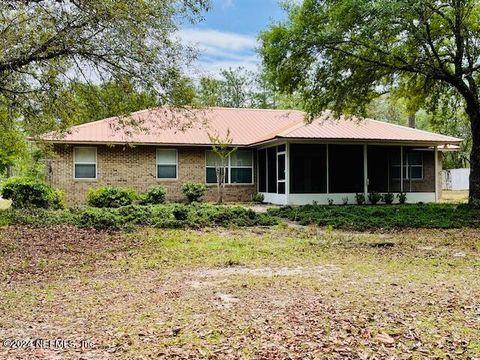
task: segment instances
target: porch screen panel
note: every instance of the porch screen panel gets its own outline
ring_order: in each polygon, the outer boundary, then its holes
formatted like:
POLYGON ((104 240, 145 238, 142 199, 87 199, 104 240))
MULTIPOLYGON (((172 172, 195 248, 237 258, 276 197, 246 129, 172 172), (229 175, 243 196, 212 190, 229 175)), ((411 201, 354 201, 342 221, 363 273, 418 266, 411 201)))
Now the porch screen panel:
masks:
POLYGON ((267 188, 267 180, 266 176, 267 172, 266 165, 266 151, 267 150, 263 149, 258 151, 258 174, 259 192, 266 192, 267 188))
POLYGON ((290 193, 326 193, 327 189, 326 145, 322 144, 290 144, 290 193))
POLYGON ((363 145, 329 145, 329 189, 330 193, 359 193, 364 191, 364 170, 363 145))
MULTIPOLYGON (((392 182, 393 174, 391 174, 392 169, 391 165, 394 161, 393 158, 400 156, 400 146, 384 146, 368 145, 367 149, 368 159, 368 178, 369 180, 368 191, 380 192, 384 193, 389 192, 395 192, 399 191, 400 181, 392 182)), ((397 170, 393 169, 394 173, 397 170)))
POLYGON ((272 147, 267 149, 267 192, 270 193, 277 193, 277 156, 276 147, 272 147))

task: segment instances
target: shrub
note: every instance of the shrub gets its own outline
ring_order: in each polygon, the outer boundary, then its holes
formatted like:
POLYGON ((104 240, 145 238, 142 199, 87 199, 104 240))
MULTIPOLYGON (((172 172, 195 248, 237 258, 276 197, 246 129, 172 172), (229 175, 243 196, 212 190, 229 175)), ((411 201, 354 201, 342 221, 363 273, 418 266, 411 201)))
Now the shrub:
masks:
POLYGON ((163 186, 156 186, 149 188, 142 196, 141 203, 146 205, 151 204, 161 204, 165 202, 166 190, 163 186))
POLYGON ((382 200, 382 195, 378 193, 374 192, 370 192, 368 195, 368 199, 370 203, 374 205, 378 203, 378 202, 382 200))
POLYGON ((134 189, 128 188, 104 187, 98 188, 92 188, 88 191, 87 196, 87 203, 91 206, 99 208, 115 208, 132 204, 132 202, 138 198, 137 194, 134 189))
POLYGON ((116 230, 121 228, 123 224, 122 218, 117 214, 110 209, 88 208, 82 212, 79 222, 80 222, 80 225, 87 227, 92 227, 101 230, 107 229, 116 230))
POLYGON ((400 192, 402 193, 397 194, 397 198, 398 198, 400 204, 405 204, 407 199, 407 194, 404 192, 400 192))
POLYGON ((303 225, 315 224, 321 226, 332 226, 336 228, 360 231, 370 229, 425 228, 445 228, 480 227, 480 210, 472 207, 447 204, 425 204, 421 205, 413 204, 406 206, 393 205, 389 206, 375 206, 371 205, 357 206, 314 206, 310 205, 298 206, 287 206, 280 208, 272 208, 267 211, 269 215, 276 216, 298 222, 303 225))
POLYGON ((334 204, 334 200, 331 198, 329 198, 327 199, 328 205, 332 206, 334 204))
POLYGON ((382 197, 384 202, 387 204, 392 204, 394 200, 394 194, 392 193, 384 193, 382 197))
POLYGON ((264 201, 264 195, 260 193, 256 193, 253 197, 253 202, 258 203, 263 203, 264 201))
POLYGON ((365 195, 362 193, 356 193, 355 198, 356 201, 358 205, 361 205, 365 203, 365 195))
POLYGON ((199 202, 201 198, 202 197, 203 197, 206 191, 206 187, 204 184, 188 182, 182 185, 182 192, 184 196, 186 196, 187 199, 189 203, 195 202, 199 202))
POLYGON ((182 221, 186 220, 188 215, 188 210, 186 207, 182 206, 177 206, 179 207, 174 208, 172 212, 173 216, 174 216, 175 220, 182 221))
POLYGON ((3 183, 0 193, 3 198, 12 200, 12 208, 45 208, 60 209, 66 206, 65 196, 64 193, 58 190, 54 189, 43 181, 37 180, 32 178, 12 177, 3 183))
POLYGON ((342 197, 342 201, 343 205, 348 205, 349 199, 347 195, 346 197, 342 197))

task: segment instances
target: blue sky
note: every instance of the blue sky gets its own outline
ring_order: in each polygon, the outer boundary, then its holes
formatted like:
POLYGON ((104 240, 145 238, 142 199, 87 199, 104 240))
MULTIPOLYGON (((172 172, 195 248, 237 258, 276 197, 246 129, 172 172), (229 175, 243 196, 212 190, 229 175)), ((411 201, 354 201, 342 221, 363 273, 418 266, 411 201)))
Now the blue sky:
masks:
POLYGON ((212 0, 212 9, 204 15, 205 20, 196 25, 183 28, 180 33, 180 37, 186 42, 197 47, 199 51, 199 58, 191 72, 197 75, 216 75, 220 69, 225 68, 242 66, 251 70, 255 70, 260 62, 254 48, 258 46, 257 37, 259 32, 267 28, 270 23, 284 19, 286 15, 279 5, 278 0, 212 0))

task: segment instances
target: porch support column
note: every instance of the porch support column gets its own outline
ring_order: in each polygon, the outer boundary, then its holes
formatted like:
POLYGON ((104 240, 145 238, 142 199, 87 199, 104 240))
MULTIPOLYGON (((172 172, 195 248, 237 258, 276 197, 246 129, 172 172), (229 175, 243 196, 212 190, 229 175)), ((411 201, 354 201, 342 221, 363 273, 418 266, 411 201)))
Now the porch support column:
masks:
POLYGON ((435 174, 434 178, 435 184, 435 201, 436 203, 439 199, 438 198, 438 192, 439 194, 438 187, 438 148, 436 145, 434 148, 434 170, 435 174))
POLYGON ((285 148, 285 198, 286 196, 285 202, 287 205, 290 204, 290 198, 289 194, 290 190, 290 163, 289 159, 290 155, 290 143, 286 141, 285 148))
POLYGON ((400 146, 400 153, 401 151, 400 158, 400 192, 402 192, 403 194, 404 189, 403 182, 404 184, 403 177, 404 179, 403 168, 404 170, 403 161, 403 146, 400 146))
POLYGON ((367 199, 368 195, 368 159, 367 144, 364 144, 363 148, 364 168, 364 191, 365 199, 367 199))

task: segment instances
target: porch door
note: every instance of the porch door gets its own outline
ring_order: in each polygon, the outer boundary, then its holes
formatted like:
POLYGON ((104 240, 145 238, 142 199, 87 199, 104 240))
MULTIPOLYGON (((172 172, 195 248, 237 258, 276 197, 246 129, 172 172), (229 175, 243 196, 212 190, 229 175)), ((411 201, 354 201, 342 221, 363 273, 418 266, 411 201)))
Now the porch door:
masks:
POLYGON ((278 194, 285 194, 286 188, 286 156, 285 152, 282 152, 277 154, 277 190, 278 194))

